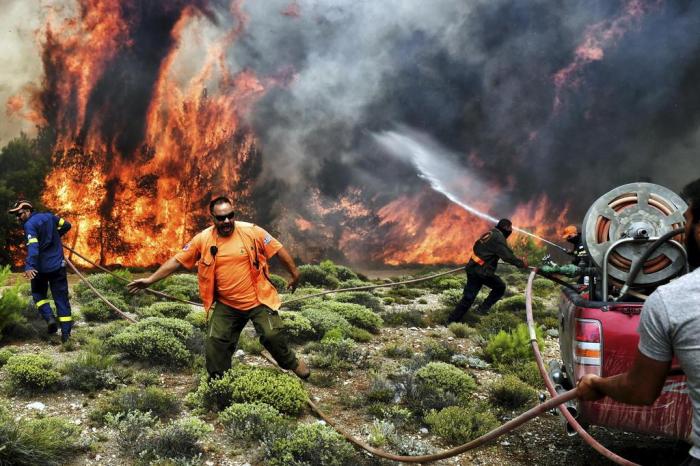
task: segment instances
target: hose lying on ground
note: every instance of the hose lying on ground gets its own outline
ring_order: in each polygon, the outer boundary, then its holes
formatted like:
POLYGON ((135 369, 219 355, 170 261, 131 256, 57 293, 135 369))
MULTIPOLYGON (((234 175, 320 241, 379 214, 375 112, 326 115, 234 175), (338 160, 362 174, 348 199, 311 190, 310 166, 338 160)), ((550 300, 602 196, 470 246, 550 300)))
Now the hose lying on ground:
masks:
MULTIPOLYGON (((530 341, 538 368, 550 395, 554 397, 557 393, 553 384, 549 377, 544 365, 538 346, 532 309, 532 287, 535 275, 537 274, 537 269, 533 269, 530 273, 525 293, 526 303, 526 313, 527 323, 530 335, 530 341)), ((637 464, 621 457, 607 449, 593 438, 573 417, 565 407, 559 404, 558 408, 566 420, 582 439, 603 456, 618 464, 625 465, 635 465, 637 464)))

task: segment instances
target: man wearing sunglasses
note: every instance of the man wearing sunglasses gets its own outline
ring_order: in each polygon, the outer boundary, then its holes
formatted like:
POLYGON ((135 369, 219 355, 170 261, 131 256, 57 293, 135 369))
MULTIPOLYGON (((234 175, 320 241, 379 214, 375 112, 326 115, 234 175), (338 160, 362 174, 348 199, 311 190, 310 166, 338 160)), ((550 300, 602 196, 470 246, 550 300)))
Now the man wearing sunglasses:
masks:
POLYGON ((231 357, 235 351, 240 334, 247 323, 251 319, 263 345, 269 351, 281 367, 293 370, 300 378, 307 378, 310 372, 304 361, 296 356, 280 333, 281 320, 277 312, 281 304, 279 295, 269 279, 268 259, 277 256, 292 278, 288 284, 288 289, 295 290, 299 280, 299 274, 292 258, 282 244, 263 229, 250 223, 236 221, 231 200, 225 197, 216 197, 208 206, 214 225, 197 234, 180 252, 166 262, 148 278, 133 281, 127 286, 132 293, 144 288, 170 275, 182 266, 188 269, 197 266, 200 293, 208 319, 205 349, 206 365, 210 378, 219 377, 231 367, 231 357))
POLYGON ((56 333, 60 324, 62 342, 66 342, 70 336, 72 325, 72 318, 69 300, 68 286, 61 237, 71 228, 71 224, 64 219, 48 212, 41 212, 35 213, 32 204, 25 200, 17 200, 8 212, 16 216, 18 222, 22 224, 25 232, 27 249, 27 253, 24 276, 31 281, 31 290, 33 299, 38 310, 48 325, 48 334, 56 333), (49 287, 56 307, 58 323, 54 315, 47 295, 49 287))

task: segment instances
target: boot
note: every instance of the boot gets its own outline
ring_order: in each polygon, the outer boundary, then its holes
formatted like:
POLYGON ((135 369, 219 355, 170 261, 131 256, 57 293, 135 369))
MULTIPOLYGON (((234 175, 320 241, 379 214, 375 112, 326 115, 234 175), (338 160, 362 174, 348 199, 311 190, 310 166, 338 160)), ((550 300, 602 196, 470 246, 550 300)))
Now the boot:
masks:
POLYGON ((52 314, 47 321, 47 326, 48 334, 54 334, 58 331, 58 326, 55 318, 52 314))
POLYGON ((308 379, 310 375, 310 371, 303 359, 299 358, 297 366, 293 371, 299 378, 304 379, 308 379))
POLYGON ((62 343, 66 343, 70 338, 70 334, 61 333, 61 341, 62 343))

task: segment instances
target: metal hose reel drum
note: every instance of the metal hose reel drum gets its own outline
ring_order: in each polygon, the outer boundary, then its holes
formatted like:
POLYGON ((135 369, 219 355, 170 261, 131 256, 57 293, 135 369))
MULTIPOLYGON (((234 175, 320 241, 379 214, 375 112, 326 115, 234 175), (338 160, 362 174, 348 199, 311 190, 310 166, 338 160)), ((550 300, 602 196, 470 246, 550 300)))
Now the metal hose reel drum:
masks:
MULTIPOLYGON (((688 205, 674 192, 660 185, 639 182, 628 184, 615 188, 595 201, 584 218, 582 229, 583 244, 596 267, 603 270, 603 283, 607 285, 608 277, 615 283, 624 283, 632 266, 654 239, 685 225, 683 214, 688 205)), ((633 285, 640 287, 651 287, 669 280, 680 273, 686 266, 685 251, 680 242, 680 236, 662 245, 644 264, 633 285)))

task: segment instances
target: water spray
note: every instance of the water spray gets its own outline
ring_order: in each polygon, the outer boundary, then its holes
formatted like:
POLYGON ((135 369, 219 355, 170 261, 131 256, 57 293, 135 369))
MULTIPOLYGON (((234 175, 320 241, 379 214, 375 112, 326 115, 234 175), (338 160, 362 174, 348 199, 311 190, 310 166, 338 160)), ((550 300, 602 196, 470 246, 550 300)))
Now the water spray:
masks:
MULTIPOLYGON (((475 208, 463 200, 471 197, 473 192, 478 192, 486 189, 482 182, 469 173, 461 166, 455 162, 455 156, 446 149, 439 146, 425 136, 412 130, 402 128, 402 132, 388 131, 373 135, 380 145, 396 156, 409 160, 419 172, 418 176, 427 181, 433 190, 441 193, 451 201, 477 217, 497 223, 499 219, 475 208)), ((568 254, 568 249, 527 230, 513 226, 513 230, 519 233, 527 235, 550 245, 568 254)))

